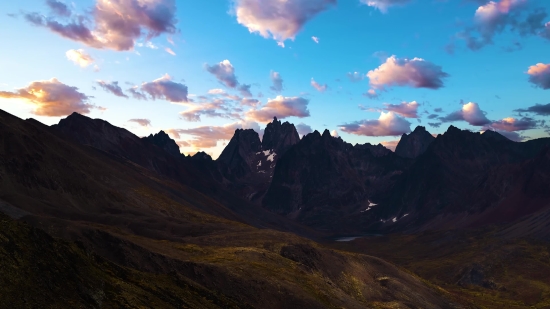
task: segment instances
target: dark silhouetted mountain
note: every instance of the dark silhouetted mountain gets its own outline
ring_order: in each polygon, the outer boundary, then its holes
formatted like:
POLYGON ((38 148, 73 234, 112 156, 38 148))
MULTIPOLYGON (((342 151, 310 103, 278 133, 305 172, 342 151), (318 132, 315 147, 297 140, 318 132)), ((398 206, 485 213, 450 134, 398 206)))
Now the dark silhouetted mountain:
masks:
POLYGON ((380 148, 375 146, 358 145, 354 146, 345 142, 340 138, 332 137, 329 131, 325 130, 322 135, 317 130, 303 137, 301 141, 286 152, 277 163, 271 185, 263 200, 263 205, 270 210, 279 214, 292 218, 309 225, 318 227, 330 225, 352 213, 366 209, 369 205, 368 200, 385 190, 393 182, 394 176, 398 175, 406 168, 408 161, 397 156, 388 150, 385 156, 380 156, 380 148))
MULTIPOLYGON (((411 167, 398 180, 387 196, 374 211, 388 221, 386 227, 398 226, 414 229, 456 228, 478 225, 482 222, 489 223, 509 222, 538 209, 527 211, 526 202, 531 200, 533 194, 526 190, 513 189, 520 187, 525 187, 519 179, 529 178, 534 172, 533 168, 529 169, 524 165, 533 166, 538 164, 528 162, 539 156, 550 143, 550 139, 546 138, 519 143, 499 138, 487 138, 484 134, 474 133, 451 126, 443 135, 439 135, 423 155, 419 156, 411 167), (516 213, 507 217, 506 213, 516 213), (487 212, 492 214, 486 217, 487 212)), ((538 201, 540 207, 550 206, 550 199, 545 202, 538 201)), ((542 176, 546 173, 550 171, 542 171, 542 176)))
POLYGON ((151 134, 147 137, 145 139, 155 145, 169 153, 175 156, 181 156, 181 151, 180 153, 179 147, 174 140, 169 137, 165 132, 161 130, 159 133, 155 134, 151 134))
POLYGON ((415 158, 424 153, 428 147, 435 139, 423 126, 417 126, 414 131, 409 134, 403 134, 399 142, 396 147, 395 152, 399 156, 407 158, 415 158))
POLYGON ((381 144, 373 145, 369 143, 365 143, 367 144, 357 144, 354 149, 368 149, 374 156, 378 157, 382 157, 388 155, 392 151, 387 148, 381 144))
MULTIPOLYGON (((24 121, 0 110, 0 211, 11 214, 13 219, 0 214, 0 308, 72 307, 85 308, 125 308, 129 307, 180 308, 354 308, 376 307, 382 304, 405 308, 452 308, 452 302, 434 286, 380 259, 362 254, 333 250, 288 232, 298 227, 290 221, 241 201, 235 209, 230 197, 218 199, 220 193, 205 194, 182 182, 144 167, 129 159, 129 154, 117 155, 99 148, 72 141, 80 136, 81 142, 92 136, 102 139, 94 144, 106 149, 125 150, 114 143, 117 139, 144 143, 144 155, 152 153, 172 159, 173 169, 183 169, 192 159, 174 157, 158 147, 136 137, 127 136, 115 127, 89 119, 78 120, 72 127, 79 133, 70 138, 58 130, 32 120, 24 121), (89 128, 102 130, 107 136, 86 132, 89 128), (266 228, 275 225, 287 232, 280 232, 266 228), (262 228, 255 228, 245 223, 254 224, 262 228)), ((188 169, 189 183, 202 181, 200 171, 188 169)))
POLYGON ((300 141, 299 135, 294 125, 288 122, 280 123, 282 122, 275 117, 271 123, 268 123, 264 131, 262 142, 262 150, 270 150, 274 151, 277 155, 281 156, 292 146, 300 141))
POLYGON ((492 139, 499 141, 508 141, 509 139, 497 132, 492 130, 487 130, 481 135, 485 138, 492 139))
POLYGON ((254 159, 257 153, 261 151, 261 142, 258 133, 252 129, 237 129, 232 138, 220 155, 217 161, 224 164, 228 171, 226 175, 229 179, 234 180, 250 174, 253 170, 254 159))

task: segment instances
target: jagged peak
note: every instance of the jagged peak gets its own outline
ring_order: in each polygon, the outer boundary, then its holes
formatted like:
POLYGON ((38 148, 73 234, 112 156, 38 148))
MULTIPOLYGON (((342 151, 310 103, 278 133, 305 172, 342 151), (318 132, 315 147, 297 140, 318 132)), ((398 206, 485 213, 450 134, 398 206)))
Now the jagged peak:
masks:
POLYGON ((322 137, 326 138, 328 137, 332 137, 332 135, 331 135, 329 130, 327 129, 326 128, 323 132, 322 137))

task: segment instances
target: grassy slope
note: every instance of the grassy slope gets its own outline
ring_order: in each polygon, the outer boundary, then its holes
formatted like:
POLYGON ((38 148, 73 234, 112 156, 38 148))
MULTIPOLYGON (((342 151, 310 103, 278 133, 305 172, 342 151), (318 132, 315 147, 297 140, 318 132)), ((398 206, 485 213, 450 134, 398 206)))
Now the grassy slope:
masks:
POLYGON ((360 239, 347 243, 336 244, 336 248, 375 255, 402 266, 425 279, 446 289, 460 302, 470 302, 479 308, 550 308, 550 243, 529 239, 506 239, 500 236, 497 229, 488 230, 464 231, 430 232, 418 235, 397 235, 360 239))

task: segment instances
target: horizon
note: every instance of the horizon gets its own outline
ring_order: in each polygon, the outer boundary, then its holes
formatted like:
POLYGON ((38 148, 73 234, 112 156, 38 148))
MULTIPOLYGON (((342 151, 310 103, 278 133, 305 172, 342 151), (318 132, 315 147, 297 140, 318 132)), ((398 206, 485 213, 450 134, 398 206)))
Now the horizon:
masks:
POLYGON ((191 154, 201 150, 217 158, 237 128, 253 128, 261 137, 263 128, 274 116, 295 125, 301 137, 309 132, 326 130, 352 144, 381 144, 389 148, 419 125, 432 134, 442 134, 450 125, 475 132, 493 130, 516 142, 550 136, 550 126, 545 122, 550 112, 550 57, 547 52, 550 42, 550 1, 502 0, 493 2, 480 0, 422 1, 339 1, 334 0, 296 1, 289 5, 255 0, 224 1, 214 6, 203 2, 152 0, 146 5, 131 6, 128 1, 83 0, 79 1, 33 0, 22 3, 1 3, 0 32, 11 47, 1 51, 0 64, 9 74, 0 79, 0 108, 22 119, 32 118, 50 126, 75 111, 92 118, 100 118, 142 137, 163 130, 176 140, 182 153, 191 154), (275 9, 283 13, 275 16, 269 13, 275 9))

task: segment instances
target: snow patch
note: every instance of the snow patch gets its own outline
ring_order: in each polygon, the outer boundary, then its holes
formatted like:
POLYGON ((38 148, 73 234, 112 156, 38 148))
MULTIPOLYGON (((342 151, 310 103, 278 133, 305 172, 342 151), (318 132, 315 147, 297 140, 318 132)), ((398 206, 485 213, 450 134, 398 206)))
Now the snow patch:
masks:
POLYGON ((276 157, 276 153, 274 152, 268 156, 267 160, 273 162, 274 160, 275 155, 276 157))
POLYGON ((260 167, 262 162, 260 161, 259 160, 257 167, 260 167))
POLYGON ((368 199, 369 205, 369 207, 377 206, 378 204, 373 203, 369 200, 368 199))
POLYGON ((394 217, 392 220, 394 223, 397 222, 397 217, 394 217))

